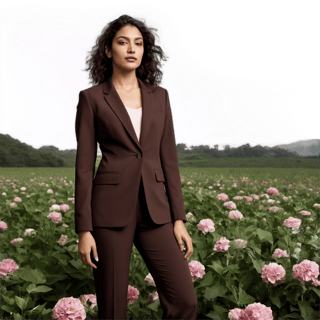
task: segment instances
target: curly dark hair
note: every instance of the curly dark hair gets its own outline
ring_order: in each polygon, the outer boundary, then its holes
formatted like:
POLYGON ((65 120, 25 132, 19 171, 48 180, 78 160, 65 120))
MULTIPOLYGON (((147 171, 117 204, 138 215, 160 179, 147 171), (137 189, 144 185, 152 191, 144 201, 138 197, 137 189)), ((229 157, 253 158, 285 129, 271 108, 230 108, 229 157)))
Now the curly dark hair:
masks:
POLYGON ((127 15, 123 15, 118 18, 108 23, 103 29, 95 44, 87 57, 86 64, 88 67, 82 71, 89 71, 89 78, 91 79, 90 83, 94 85, 99 84, 107 80, 113 74, 112 58, 107 58, 105 51, 105 46, 111 49, 113 39, 116 33, 122 28, 127 25, 131 25, 137 27, 143 36, 144 50, 141 65, 136 70, 136 76, 142 80, 155 86, 161 84, 162 72, 159 68, 161 65, 160 59, 167 61, 167 60, 160 46, 155 45, 155 36, 151 30, 158 31, 154 28, 148 28, 145 23, 127 15))

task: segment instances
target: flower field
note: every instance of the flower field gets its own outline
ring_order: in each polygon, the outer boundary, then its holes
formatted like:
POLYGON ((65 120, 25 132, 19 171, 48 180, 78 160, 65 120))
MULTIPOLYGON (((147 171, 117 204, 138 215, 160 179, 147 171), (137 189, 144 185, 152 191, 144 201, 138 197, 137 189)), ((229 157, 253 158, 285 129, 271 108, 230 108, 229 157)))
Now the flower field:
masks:
MULTIPOLYGON (((320 280, 319 275, 320 255, 319 251, 320 243, 320 198, 319 173, 318 169, 222 168, 181 168, 180 173, 186 214, 188 221, 185 225, 193 241, 193 253, 188 262, 197 298, 197 319, 263 320, 276 319, 319 319, 320 280)), ((65 168, 3 168, 0 177, 0 226, 1 248, 0 256, 1 302, 1 319, 98 319, 95 291, 92 270, 81 261, 78 254, 78 236, 74 230, 74 170, 65 168)), ((130 267, 127 314, 127 319, 161 319, 162 311, 155 283, 137 249, 133 246, 130 267)))

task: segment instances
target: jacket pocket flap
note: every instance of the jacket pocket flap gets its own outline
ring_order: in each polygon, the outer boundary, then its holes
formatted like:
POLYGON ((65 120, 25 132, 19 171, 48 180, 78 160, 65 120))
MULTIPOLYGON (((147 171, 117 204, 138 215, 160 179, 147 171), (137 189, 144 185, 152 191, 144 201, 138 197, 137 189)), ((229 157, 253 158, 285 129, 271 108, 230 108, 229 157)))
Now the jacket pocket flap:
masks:
POLYGON ((156 177, 157 181, 160 181, 165 182, 164 173, 163 175, 163 171, 162 169, 158 169, 154 172, 156 172, 156 177))
POLYGON ((93 185, 102 184, 118 184, 120 181, 120 177, 121 173, 99 173, 95 178, 93 181, 93 185))

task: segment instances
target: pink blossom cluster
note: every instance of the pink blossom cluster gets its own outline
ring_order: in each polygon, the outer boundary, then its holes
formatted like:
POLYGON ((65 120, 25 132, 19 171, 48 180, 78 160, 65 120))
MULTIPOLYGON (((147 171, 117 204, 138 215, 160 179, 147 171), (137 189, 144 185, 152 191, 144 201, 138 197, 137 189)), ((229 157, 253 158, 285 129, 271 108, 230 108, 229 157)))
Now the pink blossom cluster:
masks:
POLYGON ((253 198, 248 196, 244 196, 245 200, 246 198, 247 203, 251 203, 249 202, 253 201, 253 198))
POLYGON ((140 292, 134 287, 130 285, 128 287, 127 304, 128 305, 129 305, 137 301, 138 297, 140 292))
POLYGON ((17 239, 12 239, 14 240, 10 241, 10 244, 14 245, 18 245, 16 244, 23 242, 23 238, 15 238, 17 239))
POLYGON ((217 241, 214 246, 213 250, 217 252, 227 252, 229 247, 231 247, 227 244, 229 244, 230 240, 226 239, 226 237, 221 237, 220 240, 217 241))
POLYGON ((270 187, 267 191, 268 194, 271 195, 279 195, 279 191, 275 188, 274 187, 270 187))
POLYGON ((296 218, 292 217, 287 218, 289 219, 284 220, 283 225, 289 227, 297 229, 299 229, 301 223, 301 219, 296 218))
POLYGON ((0 262, 0 278, 4 277, 5 276, 9 273, 11 273, 18 269, 19 269, 19 267, 14 260, 13 260, 9 258, 7 259, 5 259, 0 262))
POLYGON ((244 310, 237 308, 230 310, 228 316, 230 320, 273 320, 272 309, 269 307, 267 307, 258 302, 259 303, 254 303, 247 306, 244 310))
POLYGON ((67 243, 68 237, 65 235, 61 235, 59 240, 57 241, 59 245, 63 246, 67 243))
POLYGON ((276 249, 275 249, 272 256, 275 258, 288 257, 289 257, 287 252, 286 250, 282 250, 278 248, 276 249))
POLYGON ((34 229, 30 228, 28 228, 28 230, 27 228, 23 234, 23 236, 31 236, 32 234, 36 234, 36 231, 34 229))
POLYGON ((227 202, 226 202, 223 204, 225 208, 226 207, 228 209, 236 209, 236 205, 233 201, 229 201, 227 202))
POLYGON ((86 313, 83 305, 80 300, 71 296, 72 297, 65 298, 61 298, 56 304, 52 310, 52 319, 55 320, 62 320, 60 319, 69 320, 85 320, 86 318, 86 313))
POLYGON ((151 274, 152 273, 149 273, 144 280, 148 282, 149 285, 156 286, 155 282, 151 274))
POLYGON ((311 215, 311 212, 303 210, 299 212, 300 214, 305 215, 311 215))
POLYGON ((204 233, 202 234, 208 233, 206 232, 211 232, 215 231, 214 224, 214 222, 210 219, 202 219, 197 225, 198 229, 204 233))
POLYGON ((97 299, 95 294, 89 294, 85 295, 81 295, 80 297, 80 300, 84 306, 88 307, 87 300, 88 302, 88 300, 92 302, 92 304, 90 308, 91 309, 93 309, 96 304, 97 306, 97 299))
POLYGON ((234 242, 236 247, 239 248, 245 248, 247 244, 247 241, 245 240, 239 239, 235 239, 234 242))
POLYGON ((7 224, 3 221, 0 221, 0 229, 4 230, 8 228, 7 224))
POLYGON ((234 211, 230 211, 228 215, 230 217, 228 218, 235 219, 235 218, 242 219, 243 217, 243 216, 241 212, 237 210, 232 210, 234 211))
POLYGON ((269 211, 274 211, 283 210, 283 208, 275 206, 273 206, 269 208, 269 211))
POLYGON ((217 195, 217 199, 224 201, 228 200, 228 195, 225 194, 225 193, 221 193, 217 195))
POLYGON ((149 300, 147 304, 148 305, 155 302, 159 297, 158 293, 159 292, 155 291, 154 292, 149 294, 148 296, 148 300, 149 300))
POLYGON ((274 287, 284 282, 285 277, 286 273, 284 268, 280 265, 272 262, 267 265, 264 266, 261 273, 261 277, 263 281, 267 283, 271 283, 274 287))
POLYGON ((293 267, 293 278, 294 278, 300 281, 304 281, 306 282, 311 281, 315 282, 318 281, 317 278, 319 275, 319 266, 316 262, 305 259, 299 264, 295 264, 293 267))
POLYGON ((51 219, 52 221, 52 222, 56 223, 60 223, 62 220, 62 218, 61 213, 53 211, 53 212, 50 213, 47 217, 51 219))
POLYGON ((198 261, 192 261, 188 264, 192 279, 193 282, 198 279, 202 279, 205 274, 205 266, 198 261))

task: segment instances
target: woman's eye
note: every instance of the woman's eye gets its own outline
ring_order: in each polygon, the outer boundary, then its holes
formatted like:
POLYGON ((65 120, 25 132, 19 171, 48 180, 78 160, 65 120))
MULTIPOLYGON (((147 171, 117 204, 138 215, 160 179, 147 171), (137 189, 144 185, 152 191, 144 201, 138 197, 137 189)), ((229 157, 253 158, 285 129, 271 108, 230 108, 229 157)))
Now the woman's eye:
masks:
MULTIPOLYGON (((120 42, 118 43, 120 44, 125 43, 127 42, 122 42, 124 41, 120 42)), ((141 46, 142 46, 142 43, 136 43, 141 46)))

